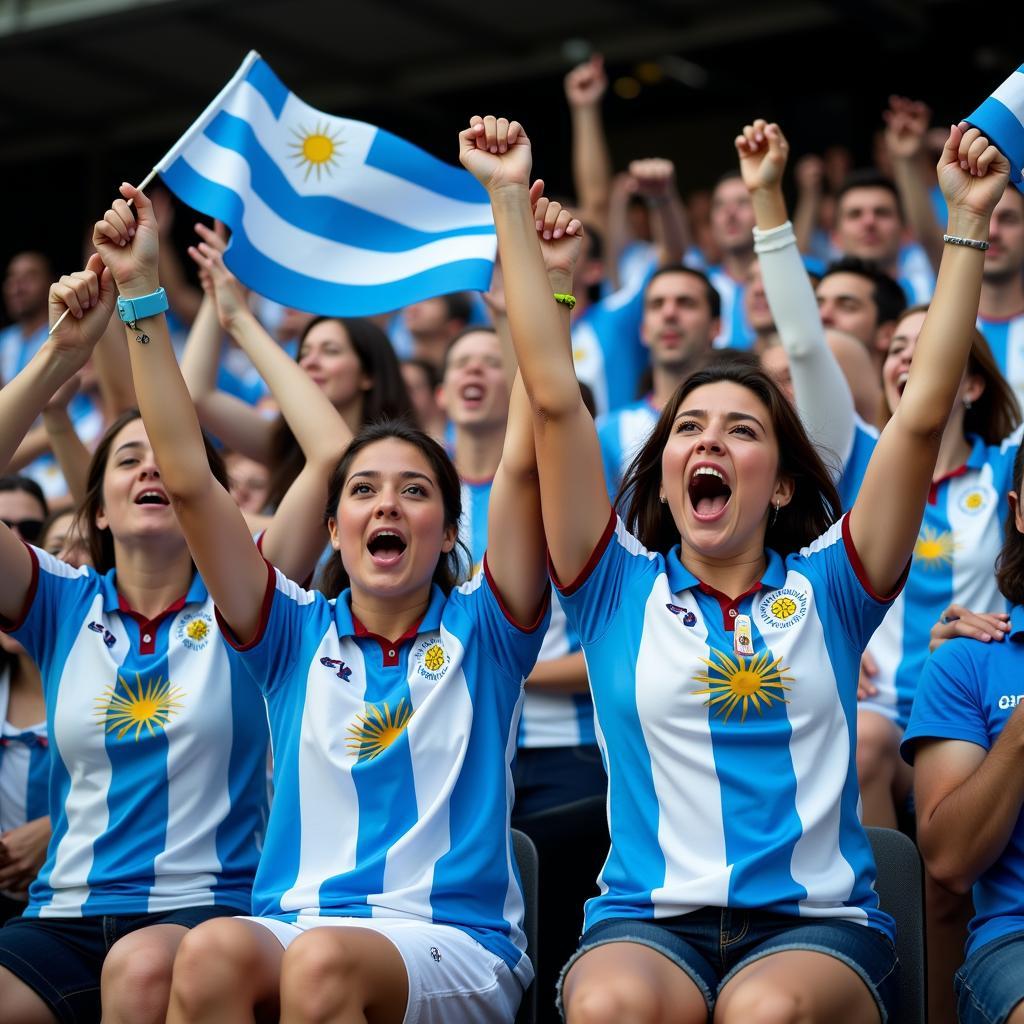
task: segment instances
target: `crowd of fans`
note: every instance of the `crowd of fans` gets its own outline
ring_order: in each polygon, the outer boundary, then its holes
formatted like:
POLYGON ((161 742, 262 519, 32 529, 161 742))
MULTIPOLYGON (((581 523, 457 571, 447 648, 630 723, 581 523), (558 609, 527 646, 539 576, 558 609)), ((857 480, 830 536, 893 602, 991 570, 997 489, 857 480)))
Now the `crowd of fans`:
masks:
POLYGON ((500 251, 489 293, 441 295, 375 318, 340 319, 284 308, 246 290, 224 265, 227 231, 200 222, 187 256, 172 244, 173 200, 124 186, 90 236, 83 271, 57 278, 42 252, 19 252, 6 267, 2 300, 12 324, 0 336, 0 832, 0 1021, 230 1021, 511 1022, 532 978, 508 822, 535 837, 541 858, 539 1019, 590 1022, 900 1021, 893 920, 879 908, 865 826, 900 828, 917 840, 926 868, 929 1020, 1024 1023, 1024 774, 1019 771, 1024 580, 1021 419, 1024 396, 1024 202, 999 151, 968 125, 933 130, 926 105, 894 96, 882 119, 874 167, 856 170, 842 146, 795 160, 793 212, 782 196, 790 149, 780 126, 752 120, 736 137, 737 161, 706 195, 679 196, 672 162, 643 154, 614 174, 602 123, 603 65, 595 57, 566 76, 576 197, 562 202, 531 179, 531 142, 518 122, 477 116, 459 136, 461 160, 490 193, 500 251), (169 309, 147 312, 162 285, 169 309))

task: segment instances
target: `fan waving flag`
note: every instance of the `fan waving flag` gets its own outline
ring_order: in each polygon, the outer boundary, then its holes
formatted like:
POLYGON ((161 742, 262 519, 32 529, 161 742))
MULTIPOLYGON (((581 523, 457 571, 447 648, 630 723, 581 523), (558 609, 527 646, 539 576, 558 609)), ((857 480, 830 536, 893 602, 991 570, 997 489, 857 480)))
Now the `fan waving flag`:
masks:
POLYGON ((1024 191, 1022 172, 1024 165, 1024 66, 1021 66, 1003 83, 972 113, 964 120, 982 131, 1000 150, 1007 158, 1011 166, 1010 180, 1019 190, 1024 191))
POLYGON ((366 123, 335 117, 312 108, 288 90, 258 54, 251 51, 229 83, 155 168, 169 188, 189 206, 225 222, 233 230, 224 261, 246 286, 280 303, 314 313, 341 316, 361 316, 390 311, 419 300, 454 291, 488 289, 492 273, 497 240, 486 192, 468 172, 448 165, 394 135, 366 123))

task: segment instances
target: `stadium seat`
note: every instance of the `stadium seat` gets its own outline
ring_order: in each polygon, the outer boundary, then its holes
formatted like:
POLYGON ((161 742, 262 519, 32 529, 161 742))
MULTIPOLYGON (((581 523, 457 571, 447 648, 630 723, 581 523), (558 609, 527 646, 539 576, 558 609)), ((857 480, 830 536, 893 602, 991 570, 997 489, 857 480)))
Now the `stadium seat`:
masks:
POLYGON ((866 828, 877 866, 877 890, 881 908, 895 919, 897 927, 897 953, 901 968, 899 1013, 892 1018, 903 1024, 926 1024, 926 967, 924 921, 923 869, 916 845, 906 836, 895 829, 866 828))
MULTIPOLYGON (((525 903, 524 931, 527 939, 527 953, 533 965, 535 974, 537 970, 537 944, 538 926, 537 921, 538 899, 538 853, 532 841, 524 832, 512 829, 513 848, 523 888, 525 903)), ((516 1024, 535 1024, 537 1011, 537 983, 535 979, 524 993, 520 1008, 516 1018, 516 1024)))
POLYGON ((540 866, 539 905, 543 908, 542 935, 540 956, 533 959, 537 966, 537 1024, 557 1024, 560 1020, 554 1002, 556 981, 564 965, 576 950, 582 929, 584 902, 598 893, 596 879, 608 854, 609 842, 604 796, 587 798, 532 814, 513 817, 514 826, 530 836, 538 853, 540 866))

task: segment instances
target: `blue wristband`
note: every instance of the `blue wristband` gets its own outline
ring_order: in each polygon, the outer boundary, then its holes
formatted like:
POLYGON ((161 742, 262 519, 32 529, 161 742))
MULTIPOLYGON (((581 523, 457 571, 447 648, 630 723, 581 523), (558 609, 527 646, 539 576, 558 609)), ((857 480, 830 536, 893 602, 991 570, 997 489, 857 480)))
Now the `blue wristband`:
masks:
POLYGON ((126 298, 119 296, 117 300, 117 309, 120 319, 134 328, 138 320, 165 312, 169 309, 169 305, 164 287, 159 287, 154 292, 133 298, 126 298))

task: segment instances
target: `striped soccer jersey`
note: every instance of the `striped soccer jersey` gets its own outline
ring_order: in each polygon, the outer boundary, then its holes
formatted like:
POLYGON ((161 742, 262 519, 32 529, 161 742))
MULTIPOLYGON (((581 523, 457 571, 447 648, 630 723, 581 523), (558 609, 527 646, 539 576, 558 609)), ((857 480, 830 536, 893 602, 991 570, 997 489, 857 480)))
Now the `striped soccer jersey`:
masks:
POLYGON ((721 330, 713 344, 716 349, 728 348, 740 350, 750 349, 754 339, 754 333, 747 322, 744 304, 745 285, 731 277, 721 266, 707 268, 707 276, 721 297, 721 311, 720 316, 721 330))
POLYGON ((634 400, 642 373, 648 362, 648 353, 640 338, 644 293, 654 267, 646 273, 635 277, 616 292, 587 308, 572 324, 572 341, 574 364, 577 377, 591 389, 598 415, 620 407, 634 400))
POLYGON ((597 430, 606 482, 610 497, 613 501, 630 463, 653 431, 660 413, 651 403, 649 396, 606 414, 598 419, 597 430))
POLYGON ((842 469, 836 485, 843 511, 847 511, 853 506, 878 439, 878 431, 855 414, 853 435, 849 450, 842 462, 842 469))
POLYGON ((47 792, 50 758, 45 721, 26 728, 14 727, 7 719, 10 678, 9 670, 0 671, 0 834, 48 814, 47 792))
POLYGON ((1005 319, 988 319, 979 315, 976 324, 984 336, 1002 373, 1013 389, 1019 402, 1024 406, 1024 312, 1005 319))
POLYGON ((784 559, 771 551, 762 581, 733 601, 707 587, 679 562, 678 548, 666 556, 647 550, 613 517, 586 569, 560 592, 570 622, 581 634, 597 710, 599 737, 609 776, 608 811, 612 845, 599 879, 600 894, 585 906, 586 927, 611 918, 665 919, 704 907, 758 908, 808 918, 838 918, 871 926, 893 936, 893 921, 878 908, 872 853, 859 819, 855 754, 856 692, 860 650, 888 606, 867 587, 844 518, 810 546, 784 559), (742 615, 746 630, 733 630, 742 615))
POLYGON ((255 638, 231 654, 266 695, 274 752, 274 801, 253 894, 253 914, 290 921, 302 916, 415 919, 458 927, 505 961, 526 986, 533 976, 522 930, 523 901, 508 828, 514 794, 511 771, 524 678, 533 668, 547 616, 527 631, 509 622, 484 570, 447 597, 436 586, 423 620, 397 642, 368 634, 352 616, 347 591, 335 601, 302 589, 270 567, 263 619, 255 638))
POLYGON ((918 682, 929 653, 930 630, 952 601, 979 612, 1003 611, 1007 606, 995 583, 995 562, 1002 545, 1002 529, 1008 510, 1005 493, 1012 488, 1012 468, 1022 434, 1020 429, 1000 445, 986 446, 980 438, 974 437, 971 453, 964 467, 932 485, 906 586, 870 641, 870 650, 879 668, 873 680, 879 694, 862 702, 862 709, 880 712, 906 728, 918 682))
POLYGON ((234 671, 215 625, 213 603, 197 575, 185 596, 158 618, 147 621, 125 607, 116 589, 114 570, 102 576, 90 568, 75 569, 36 548, 31 548, 34 578, 20 621, 5 624, 39 665, 43 683, 51 757, 48 803, 53 831, 46 862, 31 889, 27 917, 136 915, 211 904, 227 905, 247 913, 266 815, 265 763, 268 737, 264 704, 249 679, 234 671))
MULTIPOLYGON (((520 720, 517 745, 521 747, 568 747, 596 743, 593 704, 589 694, 538 693, 534 688, 527 688, 520 720)), ((488 511, 492 481, 470 482, 462 481, 462 516, 459 527, 459 538, 470 550, 474 576, 481 567, 487 544, 488 511)), ((541 662, 580 651, 579 639, 569 627, 559 604, 552 603, 549 625, 536 661, 541 662)))

